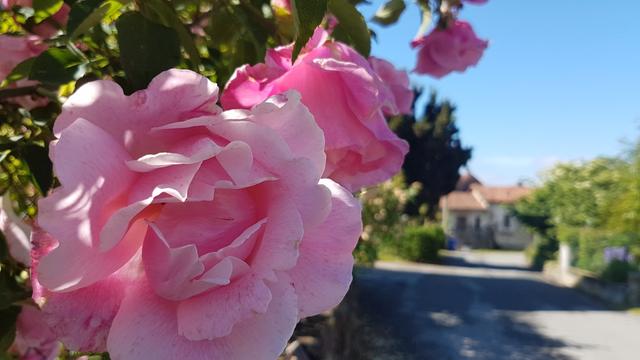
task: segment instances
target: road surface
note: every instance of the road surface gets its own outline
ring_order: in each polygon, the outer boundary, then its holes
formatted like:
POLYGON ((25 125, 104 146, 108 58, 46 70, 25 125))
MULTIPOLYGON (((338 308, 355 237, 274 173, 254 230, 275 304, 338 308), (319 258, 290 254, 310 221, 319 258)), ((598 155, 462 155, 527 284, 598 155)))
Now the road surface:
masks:
POLYGON ((524 261, 521 253, 473 252, 458 252, 447 258, 447 266, 414 264, 378 263, 375 269, 359 269, 354 286, 354 295, 357 299, 360 315, 377 344, 371 344, 370 353, 361 357, 368 359, 429 359, 544 360, 551 359, 570 360, 640 360, 640 316, 609 310, 600 303, 574 290, 556 286, 543 281, 538 273, 527 271, 523 268, 524 261))

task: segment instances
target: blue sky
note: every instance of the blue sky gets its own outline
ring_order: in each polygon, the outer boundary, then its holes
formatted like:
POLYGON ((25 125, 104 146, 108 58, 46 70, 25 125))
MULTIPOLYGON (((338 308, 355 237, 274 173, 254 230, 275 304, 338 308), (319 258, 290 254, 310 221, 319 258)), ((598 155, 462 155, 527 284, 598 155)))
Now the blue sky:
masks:
MULTIPOLYGON (((463 142, 475 148, 469 167, 486 184, 510 184, 522 179, 532 179, 542 170, 559 161, 588 159, 601 155, 616 155, 624 149, 623 140, 634 140, 640 136, 640 25, 637 20, 640 9, 640 1, 630 0, 607 2, 592 0, 491 0, 483 6, 466 5, 459 18, 469 21, 478 35, 489 40, 490 45, 478 66, 462 74, 452 74, 439 80, 426 76, 412 75, 412 82, 427 89, 435 89, 458 106, 457 119, 463 142)), ((417 7, 409 0, 408 7, 398 23, 386 28, 372 25, 378 36, 378 42, 373 44, 372 54, 390 60, 399 68, 413 69, 416 53, 407 45, 417 31, 420 17, 417 7)), ((383 1, 373 0, 371 5, 360 7, 369 19, 383 1)))

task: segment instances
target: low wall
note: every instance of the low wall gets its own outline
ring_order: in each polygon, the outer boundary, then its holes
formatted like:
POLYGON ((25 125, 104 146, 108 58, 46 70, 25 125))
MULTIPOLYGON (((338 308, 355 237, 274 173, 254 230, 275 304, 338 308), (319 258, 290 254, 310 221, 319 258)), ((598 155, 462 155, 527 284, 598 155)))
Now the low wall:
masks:
POLYGON ((614 306, 619 307, 640 306, 640 273, 631 273, 627 283, 612 283, 597 278, 588 272, 575 268, 571 267, 563 269, 557 262, 550 261, 544 264, 543 274, 546 278, 561 285, 579 289, 614 306))

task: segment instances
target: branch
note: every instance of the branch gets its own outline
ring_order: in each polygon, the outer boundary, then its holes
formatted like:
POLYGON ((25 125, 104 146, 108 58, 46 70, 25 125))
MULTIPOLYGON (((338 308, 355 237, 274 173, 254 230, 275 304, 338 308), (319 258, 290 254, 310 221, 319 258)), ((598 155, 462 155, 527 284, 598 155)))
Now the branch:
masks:
POLYGON ((0 100, 14 97, 28 95, 37 94, 39 86, 33 85, 34 86, 29 86, 13 88, 1 89, 0 92, 0 100))

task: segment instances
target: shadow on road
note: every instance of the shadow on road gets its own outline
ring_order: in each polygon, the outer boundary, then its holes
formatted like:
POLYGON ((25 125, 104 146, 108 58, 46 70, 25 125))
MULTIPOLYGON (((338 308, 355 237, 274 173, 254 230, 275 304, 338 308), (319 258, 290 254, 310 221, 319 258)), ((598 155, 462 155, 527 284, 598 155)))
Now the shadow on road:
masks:
POLYGON ((373 338, 394 339, 392 346, 387 341, 383 349, 376 350, 376 344, 371 343, 371 352, 360 359, 485 359, 489 360, 512 359, 540 360, 555 359, 573 359, 559 350, 569 348, 579 348, 583 346, 550 338, 541 333, 540 328, 521 315, 531 312, 542 311, 601 311, 606 310, 603 306, 575 291, 554 286, 533 278, 511 278, 433 274, 375 269, 359 269, 349 296, 355 299, 358 315, 373 338))

